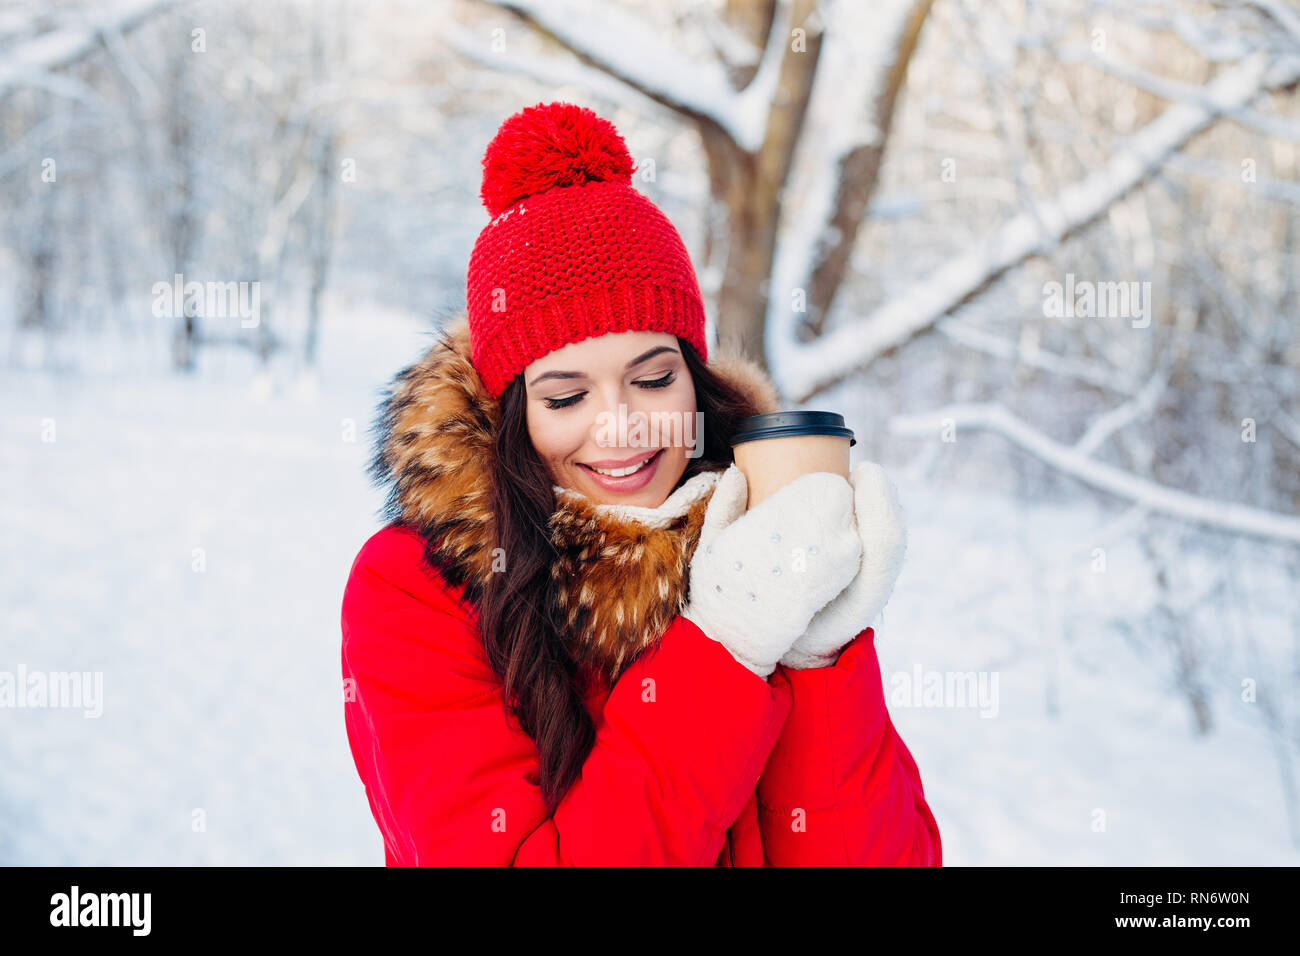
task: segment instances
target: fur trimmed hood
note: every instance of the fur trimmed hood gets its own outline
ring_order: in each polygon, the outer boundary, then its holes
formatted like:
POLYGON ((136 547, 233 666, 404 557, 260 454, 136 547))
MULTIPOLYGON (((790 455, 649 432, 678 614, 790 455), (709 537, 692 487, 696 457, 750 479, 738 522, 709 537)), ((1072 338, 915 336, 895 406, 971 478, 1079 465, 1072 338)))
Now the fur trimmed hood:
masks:
MULTIPOLYGON (((427 354, 397 375, 381 405, 371 475, 388 488, 385 519, 415 528, 425 542, 425 561, 476 605, 493 573, 495 522, 491 507, 491 459, 501 411, 471 363, 468 321, 462 316, 447 325, 427 354)), ((657 509, 598 504, 577 492, 556 487, 556 507, 549 526, 559 559, 553 568, 552 600, 569 624, 569 652, 581 666, 598 670, 611 684, 643 649, 653 644, 686 602, 689 565, 708 501, 724 466, 720 464, 681 483, 657 509)), ((759 366, 743 356, 714 354, 708 366, 749 396, 760 412, 781 410, 775 388, 759 366)))

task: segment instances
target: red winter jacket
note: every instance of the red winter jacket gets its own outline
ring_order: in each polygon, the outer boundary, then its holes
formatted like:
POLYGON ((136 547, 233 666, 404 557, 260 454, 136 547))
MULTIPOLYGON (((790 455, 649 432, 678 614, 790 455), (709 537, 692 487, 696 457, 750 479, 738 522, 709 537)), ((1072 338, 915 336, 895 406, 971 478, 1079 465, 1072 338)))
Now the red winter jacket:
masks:
POLYGON ((351 751, 382 835, 387 865, 942 865, 939 827, 926 802, 918 768, 887 714, 872 627, 859 632, 831 667, 793 671, 780 665, 767 681, 755 675, 685 618, 677 616, 653 648, 637 658, 609 692, 593 692, 586 701, 597 728, 595 747, 553 816, 547 817, 537 782, 538 755, 533 741, 503 712, 501 684, 491 671, 478 635, 475 614, 459 589, 423 568, 421 538, 411 529, 391 524, 366 541, 352 567, 342 606, 342 670, 345 681, 345 720, 351 751))

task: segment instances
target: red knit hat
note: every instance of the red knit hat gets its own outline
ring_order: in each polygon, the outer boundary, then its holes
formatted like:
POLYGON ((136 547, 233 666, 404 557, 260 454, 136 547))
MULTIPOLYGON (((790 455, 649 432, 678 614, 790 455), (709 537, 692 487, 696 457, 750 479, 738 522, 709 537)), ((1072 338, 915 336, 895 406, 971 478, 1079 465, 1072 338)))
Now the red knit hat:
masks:
POLYGON ((481 198, 493 220, 479 234, 470 258, 467 279, 467 305, 473 363, 490 394, 498 399, 516 375, 536 359, 567 344, 611 332, 658 331, 682 336, 707 363, 704 309, 695 272, 679 233, 656 205, 630 185, 634 165, 624 140, 612 124, 588 109, 561 101, 527 108, 505 120, 484 153, 481 198))

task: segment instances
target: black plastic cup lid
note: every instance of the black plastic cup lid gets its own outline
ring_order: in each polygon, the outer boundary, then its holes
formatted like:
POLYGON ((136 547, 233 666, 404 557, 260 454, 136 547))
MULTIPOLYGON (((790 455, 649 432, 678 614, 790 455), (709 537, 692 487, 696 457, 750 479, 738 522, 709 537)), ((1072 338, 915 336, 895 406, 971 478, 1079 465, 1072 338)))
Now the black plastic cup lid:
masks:
POLYGON ((857 443, 853 431, 846 426, 843 414, 826 411, 804 411, 800 410, 759 414, 743 419, 739 424, 731 440, 732 445, 754 440, 805 435, 825 435, 849 438, 851 447, 857 443))

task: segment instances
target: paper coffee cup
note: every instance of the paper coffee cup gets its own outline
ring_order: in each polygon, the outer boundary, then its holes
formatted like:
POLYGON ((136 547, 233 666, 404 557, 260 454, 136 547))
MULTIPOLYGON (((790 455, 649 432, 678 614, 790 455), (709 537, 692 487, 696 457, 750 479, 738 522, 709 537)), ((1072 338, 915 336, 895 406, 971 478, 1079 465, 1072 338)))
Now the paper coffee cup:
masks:
POLYGON ((790 411, 761 414, 741 420, 731 442, 736 465, 745 475, 748 487, 747 511, 780 488, 805 474, 820 472, 839 474, 847 480, 849 476, 849 448, 857 443, 852 430, 846 427, 842 414, 825 411, 790 411))

